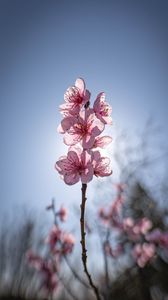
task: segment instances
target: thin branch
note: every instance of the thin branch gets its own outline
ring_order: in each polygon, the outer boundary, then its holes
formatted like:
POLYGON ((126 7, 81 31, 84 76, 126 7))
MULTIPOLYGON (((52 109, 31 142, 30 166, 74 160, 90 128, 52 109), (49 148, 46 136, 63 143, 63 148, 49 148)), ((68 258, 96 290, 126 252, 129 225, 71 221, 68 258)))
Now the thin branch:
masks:
MULTIPOLYGON (((85 282, 78 274, 72 266, 67 256, 63 253, 62 255, 64 259, 65 260, 67 265, 72 273, 75 279, 77 279, 85 288, 90 289, 90 286, 86 283, 85 282)), ((53 198, 52 203, 52 210, 54 218, 54 223, 57 227, 58 225, 56 214, 55 203, 54 199, 53 198)))
POLYGON ((82 202, 80 208, 81 206, 81 216, 80 220, 81 230, 81 240, 82 254, 82 259, 84 270, 89 281, 89 283, 94 292, 97 299, 97 300, 101 300, 100 295, 98 289, 93 282, 90 273, 88 272, 87 265, 87 258, 86 251, 87 253, 85 242, 85 234, 86 236, 85 229, 85 210, 86 196, 86 192, 87 186, 86 184, 82 184, 82 189, 81 187, 82 195, 82 202))

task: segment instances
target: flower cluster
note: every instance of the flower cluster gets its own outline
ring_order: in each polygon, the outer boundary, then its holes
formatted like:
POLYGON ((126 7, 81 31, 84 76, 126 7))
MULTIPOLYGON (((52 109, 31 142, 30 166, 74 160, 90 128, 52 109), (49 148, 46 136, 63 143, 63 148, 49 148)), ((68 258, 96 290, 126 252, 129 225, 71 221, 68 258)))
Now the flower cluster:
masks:
POLYGON ((27 253, 27 259, 30 265, 40 273, 41 277, 41 285, 43 289, 47 294, 51 294, 52 293, 58 288, 59 280, 56 273, 56 262, 51 259, 44 258, 39 255, 35 254, 32 250, 29 250, 27 253))
POLYGON ((141 268, 145 267, 147 263, 150 263, 157 255, 161 249, 167 253, 168 247, 168 233, 161 230, 157 228, 153 229, 152 221, 145 217, 135 220, 131 217, 127 217, 123 218, 122 213, 122 207, 124 200, 123 191, 124 193, 124 185, 119 184, 117 187, 118 192, 115 200, 109 208, 108 210, 103 208, 99 208, 99 216, 103 223, 107 228, 110 233, 110 229, 114 228, 118 230, 119 236, 119 240, 116 250, 112 247, 109 240, 105 241, 105 253, 113 258, 117 257, 124 253, 124 249, 127 244, 131 245, 132 249, 130 252, 133 258, 137 265, 141 268))
POLYGON ((41 276, 41 285, 43 289, 48 295, 52 295, 58 289, 59 285, 59 275, 58 277, 60 271, 62 258, 68 255, 72 252, 75 243, 75 239, 72 234, 62 230, 58 224, 59 221, 64 222, 67 216, 67 209, 62 206, 59 210, 55 212, 54 202, 46 208, 47 210, 51 210, 54 212, 55 220, 54 224, 48 235, 46 239, 46 244, 48 245, 47 254, 45 257, 35 253, 31 248, 26 255, 28 261, 31 266, 38 271, 41 276))
POLYGON ((100 136, 104 129, 106 124, 112 124, 111 113, 112 110, 110 106, 106 101, 105 97, 105 93, 99 93, 91 109, 89 106, 90 104, 90 92, 85 87, 85 83, 82 78, 78 78, 75 83, 75 85, 68 88, 64 96, 65 103, 60 106, 60 111, 63 116, 61 123, 58 127, 58 132, 64 135, 64 143, 69 147, 67 155, 61 157, 56 163, 55 167, 67 185, 72 185, 81 180, 81 182, 86 184, 92 180, 93 175, 102 177, 111 175, 112 173, 110 166, 110 158, 101 156, 100 151, 95 148, 105 148, 113 139, 109 136, 100 136))

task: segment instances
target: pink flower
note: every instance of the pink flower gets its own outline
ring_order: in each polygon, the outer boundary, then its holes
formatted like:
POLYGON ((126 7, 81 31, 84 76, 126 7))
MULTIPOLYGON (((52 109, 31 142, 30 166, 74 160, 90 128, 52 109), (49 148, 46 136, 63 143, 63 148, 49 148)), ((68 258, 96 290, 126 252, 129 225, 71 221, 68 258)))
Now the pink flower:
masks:
POLYGON ((64 95, 65 104, 60 105, 60 110, 61 112, 65 117, 73 115, 73 116, 78 114, 82 106, 83 106, 89 101, 90 97, 90 93, 89 91, 85 89, 85 83, 83 79, 82 78, 78 78, 75 83, 75 86, 72 86, 67 89, 64 95))
POLYGON ((168 248, 168 233, 166 232, 162 233, 162 234, 160 238, 160 245, 166 248, 167 250, 168 248))
POLYGON ((146 235, 146 240, 150 242, 159 243, 161 238, 162 234, 161 230, 157 228, 158 229, 155 229, 146 235))
POLYGON ((110 165, 110 159, 107 157, 101 157, 101 155, 99 151, 94 151, 93 154, 93 161, 94 175, 98 177, 103 177, 108 176, 112 174, 112 171, 110 165))
POLYGON ((66 208, 65 207, 61 207, 59 211, 58 210, 57 215, 61 218, 59 219, 63 222, 66 221, 68 212, 66 208))
POLYGON ((72 124, 72 117, 69 121, 71 124, 66 124, 66 128, 68 128, 65 133, 64 140, 65 144, 71 146, 76 144, 81 141, 83 149, 91 149, 94 143, 96 135, 97 136, 102 132, 104 128, 104 124, 97 118, 96 118, 95 114, 92 109, 87 109, 85 110, 80 112, 80 114, 74 119, 74 123, 72 124))
POLYGON ((61 231, 58 227, 59 226, 54 225, 51 231, 50 232, 48 237, 46 241, 49 244, 51 251, 54 251, 56 243, 60 240, 62 232, 61 231))
POLYGON ((141 244, 140 245, 139 243, 135 245, 133 249, 132 254, 138 265, 142 268, 154 257, 156 249, 154 244, 145 243, 141 244))
POLYGON ((42 285, 46 292, 49 293, 55 291, 58 286, 58 280, 55 272, 57 271, 56 265, 53 261, 45 259, 35 254, 30 250, 27 253, 27 258, 31 266, 35 268, 41 274, 42 278, 42 285))
POLYGON ((41 270, 40 269, 41 273, 43 282, 43 288, 47 291, 45 292, 50 293, 54 291, 58 286, 58 279, 55 272, 56 272, 56 267, 55 263, 51 260, 50 259, 46 260, 46 258, 43 262, 43 264, 41 270))
POLYGON ((73 249, 75 243, 75 239, 73 235, 69 233, 64 233, 62 237, 62 253, 65 255, 71 253, 73 249))
POLYGON ((134 220, 130 217, 126 217, 128 218, 124 218, 123 222, 123 226, 124 230, 128 230, 132 229, 134 225, 134 220))
POLYGON ((112 119, 110 115, 112 111, 112 109, 110 105, 105 101, 105 93, 103 92, 99 94, 98 95, 94 103, 93 108, 94 111, 97 117, 98 118, 105 124, 112 124, 112 119))
POLYGON ((146 240, 152 242, 153 242, 167 249, 168 249, 168 232, 163 232, 159 229, 158 228, 154 230, 153 231, 146 235, 146 240))
POLYGON ((98 148, 96 147, 103 148, 104 148, 112 142, 112 138, 109 136, 103 136, 99 137, 100 136, 96 137, 92 148, 98 148))
POLYGON ((79 148, 74 148, 74 150, 70 150, 67 155, 67 156, 62 157, 57 161, 55 166, 57 171, 62 175, 64 180, 66 184, 71 185, 75 184, 76 183, 81 179, 82 183, 87 183, 92 180, 93 174, 92 158, 90 154, 86 151, 81 151, 81 149, 79 148))
POLYGON ((141 233, 145 235, 146 233, 147 235, 147 233, 152 227, 152 223, 149 219, 145 218, 142 218, 139 225, 140 227, 140 229, 141 233))

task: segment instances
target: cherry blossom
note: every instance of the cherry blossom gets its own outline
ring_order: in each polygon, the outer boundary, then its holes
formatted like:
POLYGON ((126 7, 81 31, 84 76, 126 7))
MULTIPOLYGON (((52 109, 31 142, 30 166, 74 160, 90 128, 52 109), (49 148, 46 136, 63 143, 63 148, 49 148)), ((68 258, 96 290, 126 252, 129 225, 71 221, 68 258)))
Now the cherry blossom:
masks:
POLYGON ((71 185, 75 184, 76 183, 81 179, 82 184, 83 183, 87 183, 92 180, 93 175, 92 156, 86 151, 85 150, 81 152, 80 148, 73 149, 75 150, 70 150, 67 155, 67 156, 62 157, 57 161, 55 166, 58 172, 62 175, 64 180, 66 184, 71 185))
POLYGON ((68 88, 64 96, 65 103, 60 108, 64 117, 58 127, 58 132, 64 135, 63 140, 66 145, 70 147, 66 156, 62 156, 56 163, 55 167, 58 172, 67 185, 72 185, 80 181, 83 183, 87 183, 91 181, 93 177, 93 175, 103 177, 111 175, 112 171, 110 165, 110 159, 100 155, 100 152, 96 151, 92 151, 92 149, 99 148, 104 148, 111 143, 112 139, 110 136, 99 136, 103 131, 105 127, 105 124, 111 124, 111 116, 110 118, 111 109, 110 105, 105 100, 105 93, 100 93, 94 103, 93 109, 89 107, 90 101, 90 92, 85 87, 85 83, 82 78, 78 78, 75 83, 75 86, 68 88), (77 146, 75 150, 71 148, 77 146))
MULTIPOLYGON (((69 125, 69 129, 67 129, 65 134, 64 136, 64 140, 65 144, 70 146, 78 143, 81 141, 83 149, 88 149, 92 148, 95 140, 95 137, 99 135, 104 129, 104 124, 97 118, 96 118, 95 114, 92 109, 86 109, 88 110, 81 111, 79 115, 74 119, 74 123, 71 125, 69 125)), ((70 123, 72 123, 72 121, 70 118, 70 123)))
POLYGON ((72 252, 75 242, 75 239, 73 235, 69 233, 63 233, 62 240, 61 239, 62 245, 62 252, 65 256, 66 255, 72 252))
POLYGON ((53 251, 55 248, 56 243, 60 240, 61 236, 61 230, 57 227, 59 226, 54 225, 53 226, 46 240, 46 241, 50 246, 51 251, 53 251))
POLYGON ((154 257, 156 249, 155 245, 151 243, 147 243, 139 244, 139 243, 135 245, 133 249, 132 254, 138 265, 138 266, 142 268, 154 257))
POLYGON ((56 213, 59 217, 62 222, 66 221, 68 213, 68 212, 66 208, 62 206, 58 212, 56 213))
POLYGON ((108 176, 112 174, 112 171, 110 165, 110 159, 107 157, 101 157, 101 155, 99 151, 94 151, 93 154, 93 161, 94 175, 97 177, 101 177, 108 176))
POLYGON ((65 93, 64 96, 65 103, 61 105, 60 106, 60 110, 64 117, 77 115, 82 107, 83 106, 89 101, 90 97, 90 93, 85 87, 85 83, 83 79, 82 78, 78 78, 75 83, 75 85, 68 88, 65 93))
POLYGON ((94 103, 93 108, 94 111, 97 117, 98 118, 105 124, 112 124, 112 119, 110 115, 111 115, 112 109, 110 105, 105 101, 105 93, 103 92, 101 92, 97 97, 94 103))
POLYGON ((150 242, 153 242, 159 245, 160 246, 165 248, 168 249, 168 234, 167 232, 163 232, 159 229, 157 228, 155 229, 146 235, 146 240, 150 242))
POLYGON ((33 267, 41 274, 42 284, 43 289, 48 293, 46 294, 52 293, 57 289, 58 285, 58 280, 56 272, 56 263, 51 260, 52 259, 42 258, 41 256, 37 255, 31 250, 29 250, 26 256, 29 263, 29 264, 33 267))

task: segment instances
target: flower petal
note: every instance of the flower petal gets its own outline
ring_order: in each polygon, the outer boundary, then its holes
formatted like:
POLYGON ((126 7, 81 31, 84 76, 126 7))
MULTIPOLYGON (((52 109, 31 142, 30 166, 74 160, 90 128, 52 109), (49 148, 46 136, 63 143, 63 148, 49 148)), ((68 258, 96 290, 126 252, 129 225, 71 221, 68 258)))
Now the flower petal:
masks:
POLYGON ((94 143, 93 148, 98 148, 96 147, 103 148, 103 149, 112 142, 112 138, 109 136, 103 136, 99 137, 99 136, 95 138, 95 142, 94 143))
POLYGON ((77 144, 81 139, 82 138, 81 135, 77 134, 69 134, 67 131, 64 136, 64 143, 69 146, 71 146, 77 144))
POLYGON ((90 163, 90 165, 88 165, 86 169, 83 171, 82 170, 81 177, 81 182, 83 183, 87 183, 91 181, 93 177, 94 171, 93 172, 93 167, 90 163))
POLYGON ((92 135, 88 133, 89 134, 87 134, 83 137, 82 142, 83 149, 88 150, 86 149, 91 149, 94 143, 95 138, 94 135, 92 135))
POLYGON ((85 81, 81 78, 77 78, 76 82, 75 80, 75 85, 79 90, 81 95, 83 95, 83 94, 85 90, 85 81))
POLYGON ((65 174, 64 179, 65 183, 68 185, 72 185, 78 182, 80 178, 79 174, 77 172, 75 173, 69 174, 65 174))

